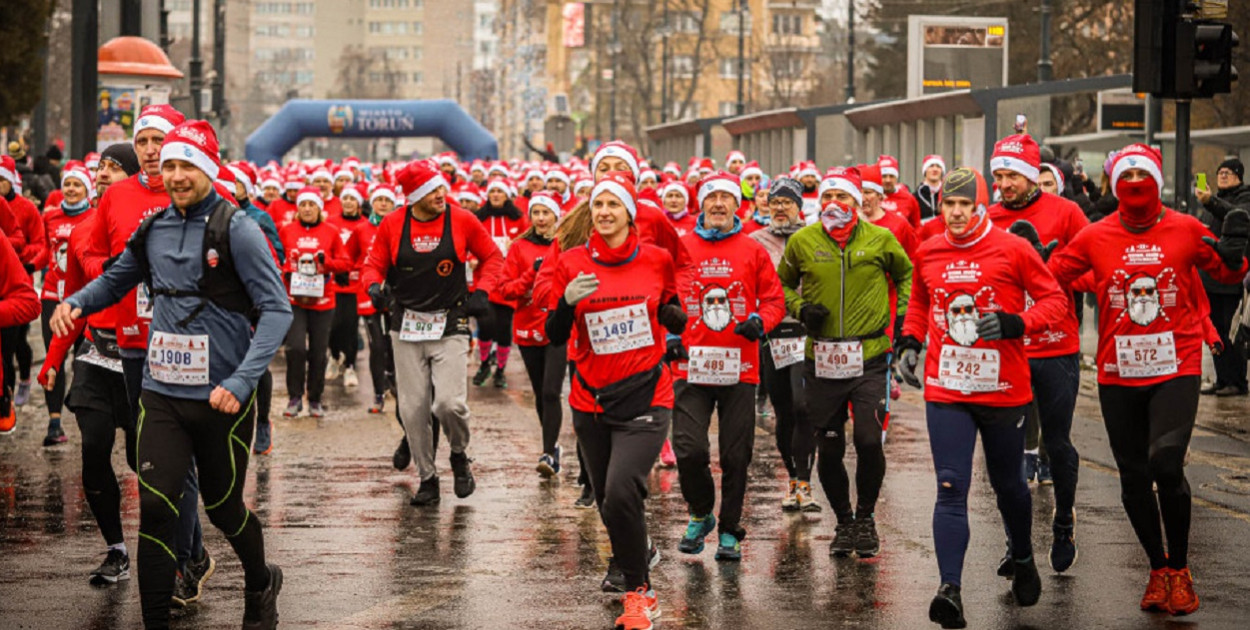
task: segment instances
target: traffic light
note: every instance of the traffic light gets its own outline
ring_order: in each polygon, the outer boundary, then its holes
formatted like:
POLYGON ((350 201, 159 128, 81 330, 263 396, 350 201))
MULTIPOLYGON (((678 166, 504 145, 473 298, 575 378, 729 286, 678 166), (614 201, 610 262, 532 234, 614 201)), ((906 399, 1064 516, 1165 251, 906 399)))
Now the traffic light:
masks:
POLYGON ((1194 3, 1177 1, 1137 0, 1135 4, 1134 51, 1133 91, 1149 93, 1157 97, 1176 99, 1211 98, 1216 94, 1229 93, 1238 73, 1232 64, 1233 49, 1240 43, 1230 24, 1205 20, 1195 20, 1194 3))
POLYGON ((1230 24, 1218 23, 1189 23, 1193 30, 1193 41, 1194 59, 1192 67, 1193 90, 1195 98, 1210 98, 1217 94, 1231 93, 1231 83, 1238 78, 1236 68, 1232 65, 1233 49, 1240 43, 1230 24))

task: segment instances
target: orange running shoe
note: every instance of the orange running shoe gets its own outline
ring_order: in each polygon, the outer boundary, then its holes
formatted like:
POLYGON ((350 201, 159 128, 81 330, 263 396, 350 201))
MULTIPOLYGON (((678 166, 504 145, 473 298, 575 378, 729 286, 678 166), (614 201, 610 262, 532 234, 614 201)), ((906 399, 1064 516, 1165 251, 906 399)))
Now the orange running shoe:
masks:
POLYGON ((1142 599, 1140 606, 1143 611, 1154 610, 1168 612, 1168 604, 1170 597, 1169 593, 1171 569, 1165 568, 1150 571, 1150 576, 1146 591, 1142 599))
POLYGON ((1189 568, 1178 570, 1171 570, 1168 578, 1169 590, 1167 609, 1172 615, 1179 616, 1191 614, 1197 611, 1200 603, 1193 587, 1193 578, 1189 568))
POLYGON ((652 630, 653 626, 652 621, 660 616, 660 610, 655 592, 647 587, 640 587, 634 591, 628 592, 623 595, 621 600, 624 608, 623 614, 616 619, 614 627, 618 630, 652 630))
POLYGON ((11 403, 10 403, 4 415, 0 416, 0 434, 6 434, 11 432, 15 429, 16 423, 16 417, 15 410, 11 403))

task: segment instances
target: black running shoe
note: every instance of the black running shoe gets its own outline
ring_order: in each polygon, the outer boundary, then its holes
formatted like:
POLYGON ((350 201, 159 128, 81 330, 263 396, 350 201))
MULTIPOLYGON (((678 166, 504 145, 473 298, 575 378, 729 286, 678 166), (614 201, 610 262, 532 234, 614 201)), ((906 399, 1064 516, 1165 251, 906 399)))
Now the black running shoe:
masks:
POLYGON ((1014 563, 1012 555, 1012 551, 1010 541, 1007 541, 1006 548, 1004 555, 1000 561, 996 573, 999 576, 1010 580, 1014 574, 1014 563))
POLYGON ((411 464, 411 454, 408 442, 406 437, 401 437, 401 441, 393 453, 392 462, 393 467, 397 470, 404 470, 411 464))
POLYGON ((417 492, 410 500, 410 505, 417 506, 435 505, 441 501, 440 496, 439 481, 437 475, 422 481, 417 492))
POLYGON ((595 496, 592 488, 588 483, 582 486, 581 496, 574 502, 574 507, 580 509, 595 509, 595 496))
POLYGON ((473 386, 483 386, 491 375, 491 369, 493 366, 493 354, 488 360, 481 363, 472 380, 473 386))
POLYGON ((848 521, 837 524, 834 538, 830 545, 829 554, 836 557, 847 557, 855 550, 856 534, 856 527, 854 521, 848 521))
POLYGON ((507 380, 503 368, 496 368, 493 375, 493 387, 500 389, 507 389, 507 380))
POLYGON ((50 426, 43 441, 43 447, 52 447, 66 442, 68 439, 61 426, 57 425, 57 426, 50 426))
POLYGON ((242 630, 272 630, 277 627, 279 615, 276 602, 283 583, 283 575, 281 570, 276 564, 267 564, 270 575, 269 585, 263 591, 245 591, 245 607, 242 630))
POLYGON ((451 466, 454 478, 454 492, 457 497, 462 499, 472 495, 476 487, 474 478, 470 468, 470 460, 465 453, 455 453, 453 452, 450 457, 451 466))
POLYGON ((175 582, 174 591, 171 599, 173 607, 178 608, 185 608, 199 600, 200 596, 199 582, 187 572, 180 571, 175 573, 175 582))
POLYGON ((127 554, 119 549, 110 549, 101 565, 90 574, 90 583, 95 586, 105 586, 116 583, 122 580, 128 580, 130 576, 130 562, 127 554))
POLYGON ((626 589, 625 579, 623 573, 617 564, 614 558, 609 558, 609 562, 607 571, 601 583, 601 591, 611 593, 624 593, 626 589))
POLYGON ((859 558, 871 558, 880 553, 880 543, 878 534, 875 527, 875 519, 872 515, 865 517, 857 517, 855 524, 854 550, 859 558))
POLYGON ((1032 555, 1025 560, 1015 560, 1014 575, 1011 590, 1018 605, 1025 607, 1036 605, 1041 593, 1042 586, 1038 572, 1032 555))
POLYGON ((1075 563, 1079 554, 1074 539, 1074 527, 1056 525, 1052 527, 1054 537, 1049 556, 1049 561, 1052 569, 1059 573, 1066 571, 1075 563))
POLYGON ((952 584, 945 583, 940 586, 930 605, 929 612, 930 620, 941 625, 945 629, 961 629, 967 626, 963 613, 963 609, 960 592, 960 587, 952 584))

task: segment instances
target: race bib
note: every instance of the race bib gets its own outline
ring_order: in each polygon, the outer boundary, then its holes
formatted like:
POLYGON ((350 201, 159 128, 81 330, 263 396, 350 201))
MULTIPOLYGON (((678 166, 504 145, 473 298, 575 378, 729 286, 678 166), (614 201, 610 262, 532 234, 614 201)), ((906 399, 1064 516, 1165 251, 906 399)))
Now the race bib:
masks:
POLYGON ((441 311, 430 313, 405 310, 399 334, 400 341, 412 342, 431 341, 441 339, 444 333, 447 321, 447 311, 441 311))
POLYGON ((944 345, 941 349, 938 373, 939 385, 944 388, 965 393, 998 391, 999 382, 1000 359, 998 350, 944 345))
MULTIPOLYGON (((139 318, 151 320, 153 315, 153 306, 148 285, 141 283, 137 286, 136 293, 136 310, 139 318)), ((63 285, 58 282, 58 292, 63 292, 63 285)))
POLYGON ((584 318, 593 352, 598 355, 607 355, 625 352, 654 344, 646 303, 638 303, 612 309, 585 314, 584 318))
POLYGON ((740 374, 740 350, 736 348, 694 346, 689 349, 689 361, 687 370, 689 383, 695 384, 724 386, 738 384, 740 374))
POLYGON ((775 338, 769 340, 769 349, 776 369, 781 369, 802 362, 805 357, 805 345, 806 337, 793 337, 789 338, 775 338))
POLYGON ((1179 365, 1172 331, 1162 333, 1141 335, 1119 335, 1115 336, 1117 360, 1120 376, 1126 378, 1146 378, 1177 373, 1179 365))
POLYGON ((116 373, 123 373, 122 360, 107 357, 99 353, 94 344, 87 342, 83 344, 84 350, 76 355, 76 361, 80 361, 87 364, 98 366, 116 373))
POLYGON ((507 254, 511 240, 508 236, 493 236, 492 239, 495 243, 502 253, 507 254))
POLYGON ((209 337, 205 335, 182 335, 153 331, 148 352, 148 366, 151 376, 159 382, 176 385, 209 385, 209 337))
POLYGON ((291 273, 290 288, 292 297, 303 297, 322 298, 325 294, 325 276, 320 274, 297 273, 291 273))
POLYGON ((863 375, 864 361, 861 341, 834 342, 830 341, 814 341, 813 348, 816 374, 817 378, 832 379, 845 379, 858 377, 863 375))

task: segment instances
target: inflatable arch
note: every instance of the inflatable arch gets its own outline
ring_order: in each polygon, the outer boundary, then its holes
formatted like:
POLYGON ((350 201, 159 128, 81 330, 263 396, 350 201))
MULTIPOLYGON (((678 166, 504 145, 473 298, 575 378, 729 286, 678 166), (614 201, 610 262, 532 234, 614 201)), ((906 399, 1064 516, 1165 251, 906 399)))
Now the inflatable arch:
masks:
POLYGON ((386 100, 314 100, 299 99, 287 101, 282 108, 248 137, 245 148, 247 159, 261 166, 271 160, 280 162, 286 152, 307 137, 437 137, 453 149, 463 159, 497 159, 498 147, 495 137, 456 103, 450 99, 410 101, 386 100))

